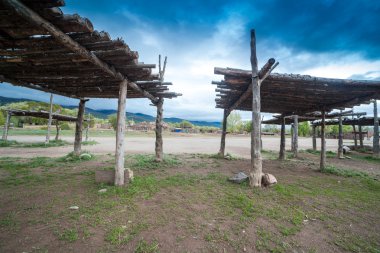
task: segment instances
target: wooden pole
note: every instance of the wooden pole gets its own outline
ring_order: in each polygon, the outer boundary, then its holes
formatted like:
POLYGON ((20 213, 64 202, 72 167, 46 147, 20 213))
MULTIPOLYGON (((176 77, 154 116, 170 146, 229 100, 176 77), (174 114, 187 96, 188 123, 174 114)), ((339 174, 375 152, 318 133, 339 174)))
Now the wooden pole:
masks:
MULTIPOLYGON (((117 80, 122 81, 127 81, 126 77, 114 68, 96 56, 95 54, 88 50, 59 29, 51 23, 44 19, 37 13, 25 5, 21 2, 17 0, 3 0, 2 4, 9 7, 26 20, 38 27, 42 27, 59 42, 64 46, 73 52, 79 55, 90 62, 98 67, 102 71, 108 74, 113 77, 117 80)), ((154 102, 159 100, 150 93, 143 89, 133 82, 128 82, 128 85, 133 89, 142 94, 154 102)))
POLYGON ((316 132, 316 127, 314 124, 312 127, 312 133, 313 137, 312 135, 313 150, 316 151, 317 147, 316 132))
POLYGON ((291 150, 294 154, 295 147, 294 146, 294 123, 292 123, 291 126, 291 150))
POLYGON ((257 61, 256 50, 256 44, 255 31, 253 28, 251 31, 251 44, 250 42, 251 50, 251 56, 252 78, 252 121, 251 144, 251 169, 249 175, 250 187, 261 187, 262 169, 262 160, 260 142, 260 136, 261 114, 261 104, 260 87, 259 82, 257 61))
POLYGON ((293 137, 294 135, 294 140, 293 142, 294 144, 293 157, 296 158, 298 157, 298 115, 294 115, 293 117, 294 123, 294 132, 293 137))
POLYGON ((90 115, 89 113, 88 117, 86 130, 85 135, 85 139, 86 143, 88 140, 88 136, 90 125, 91 120, 90 115))
POLYGON ((45 143, 46 144, 48 144, 50 140, 50 134, 52 121, 52 117, 53 103, 53 94, 50 95, 50 99, 49 116, 48 122, 47 133, 45 143))
POLYGON ((76 155, 80 155, 81 151, 82 134, 83 116, 84 118, 85 102, 88 101, 84 99, 80 99, 78 110, 76 125, 75 133, 74 148, 74 152, 76 155))
POLYGON ((159 98, 159 100, 156 104, 157 108, 156 125, 155 133, 156 135, 155 147, 156 159, 157 162, 161 162, 163 159, 163 140, 162 136, 163 112, 163 104, 164 100, 163 98, 159 98))
POLYGON ((282 119, 281 128, 281 133, 280 148, 279 159, 281 160, 285 160, 285 117, 280 118, 282 119))
POLYGON ((363 142, 362 127, 361 125, 358 125, 359 131, 359 139, 360 147, 363 148, 364 146, 363 142))
POLYGON ((320 169, 322 171, 325 169, 326 165, 326 149, 325 132, 325 112, 323 109, 322 114, 321 131, 321 144, 320 169))
POLYGON ((377 100, 374 100, 374 128, 373 145, 373 153, 375 157, 380 157, 379 137, 379 123, 377 107, 377 100))
POLYGON ((342 159, 343 157, 344 159, 343 152, 343 131, 342 120, 342 116, 339 116, 339 125, 338 142, 338 158, 342 159))
POLYGON ((121 186, 124 185, 124 172, 125 150, 125 144, 124 140, 125 138, 126 110, 126 106, 127 88, 128 84, 127 81, 121 81, 120 86, 118 104, 117 121, 116 144, 115 158, 116 162, 115 167, 115 180, 114 184, 117 186, 121 186))
POLYGON ((7 141, 8 134, 10 121, 11 115, 12 114, 8 111, 5 112, 7 112, 6 121, 4 125, 3 136, 2 135, 2 140, 7 141))
POLYGON ((57 119, 55 123, 57 124, 55 124, 56 126, 56 133, 55 140, 58 141, 59 139, 59 130, 60 132, 59 122, 57 119))
POLYGON ((356 148, 357 150, 357 138, 356 131, 356 127, 357 126, 353 125, 354 139, 355 150, 356 148))
POLYGON ((227 126, 228 110, 226 109, 224 109, 222 125, 221 141, 220 148, 218 155, 221 157, 224 157, 225 151, 225 142, 227 131, 227 126))

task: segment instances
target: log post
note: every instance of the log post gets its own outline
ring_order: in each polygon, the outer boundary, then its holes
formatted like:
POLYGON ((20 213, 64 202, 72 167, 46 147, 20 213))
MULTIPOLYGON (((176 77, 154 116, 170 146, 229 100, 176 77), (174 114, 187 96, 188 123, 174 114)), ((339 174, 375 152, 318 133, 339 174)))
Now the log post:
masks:
POLYGON ((282 120, 281 125, 281 131, 280 148, 279 159, 281 160, 285 160, 285 117, 282 117, 281 120, 282 120))
POLYGON ((222 125, 222 129, 221 140, 220 149, 218 154, 220 157, 224 157, 225 151, 225 142, 227 131, 227 126, 228 110, 226 109, 224 109, 223 120, 222 125))
POLYGON ((295 148, 294 147, 294 123, 292 123, 291 126, 291 150, 293 153, 295 148))
POLYGON ((50 99, 49 116, 48 122, 47 133, 45 143, 45 145, 49 143, 50 139, 50 134, 52 121, 52 117, 53 103, 53 94, 50 95, 50 99))
POLYGON ((294 115, 293 117, 294 123, 294 135, 293 133, 294 140, 293 142, 294 144, 293 157, 296 158, 298 157, 298 115, 294 115))
POLYGON ((342 117, 340 114, 339 119, 339 126, 338 130, 339 128, 338 139, 338 158, 342 159, 343 157, 344 159, 343 152, 343 130, 342 121, 342 117))
POLYGON ((320 170, 322 171, 325 169, 326 165, 326 149, 325 132, 325 112, 323 109, 322 114, 321 131, 321 146, 320 163, 320 170))
POLYGON ((358 125, 359 131, 359 138, 360 148, 363 148, 364 146, 363 142, 362 127, 361 125, 358 125))
POLYGON ((156 124, 155 132, 156 136, 155 146, 156 160, 157 162, 161 162, 163 159, 163 144, 162 131, 162 127, 163 121, 162 123, 163 117, 163 104, 164 100, 163 98, 159 98, 158 102, 156 104, 157 107, 156 124))
POLYGON ((355 150, 357 149, 357 138, 356 131, 356 127, 357 126, 353 125, 354 138, 354 142, 355 150))
POLYGON ((124 171, 125 149, 125 144, 124 140, 125 136, 126 112, 126 104, 127 90, 128 82, 124 80, 120 83, 119 94, 118 104, 117 119, 116 145, 115 158, 116 162, 115 167, 115 180, 114 184, 117 186, 121 186, 124 185, 124 171))
POLYGON ((7 112, 6 121, 4 125, 3 136, 2 135, 2 140, 7 141, 8 134, 10 121, 11 115, 12 114, 8 111, 5 112, 7 112))
POLYGON ((60 132, 59 122, 57 119, 55 123, 57 124, 55 124, 56 126, 56 132, 55 141, 58 141, 59 139, 59 130, 60 132))
POLYGON ((374 128, 373 145, 373 153, 375 157, 380 157, 379 137, 379 123, 377 107, 377 100, 374 100, 374 128))
POLYGON ((253 28, 251 31, 251 44, 250 42, 251 50, 251 55, 252 79, 252 121, 251 144, 251 169, 249 175, 250 187, 261 187, 262 169, 262 160, 260 142, 261 107, 261 99, 259 82, 257 61, 256 50, 256 44, 255 31, 253 28))
POLYGON ((85 136, 85 140, 87 143, 88 139, 88 135, 90 126, 91 118, 90 119, 90 115, 89 113, 88 117, 86 129, 85 136))
POLYGON ((80 99, 80 103, 79 104, 77 117, 75 133, 74 148, 74 152, 76 155, 80 155, 81 151, 82 134, 83 116, 84 118, 85 102, 88 101, 84 99, 80 99))
POLYGON ((313 150, 316 151, 317 147, 316 132, 316 125, 312 125, 312 138, 313 150))

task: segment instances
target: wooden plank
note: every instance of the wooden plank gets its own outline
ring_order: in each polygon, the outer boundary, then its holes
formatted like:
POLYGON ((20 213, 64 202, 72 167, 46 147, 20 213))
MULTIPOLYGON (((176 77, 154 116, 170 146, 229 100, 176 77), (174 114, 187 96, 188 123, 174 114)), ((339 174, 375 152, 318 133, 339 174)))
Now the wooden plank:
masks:
POLYGON ((82 133, 82 129, 84 114, 85 106, 85 102, 88 101, 84 99, 80 99, 78 110, 76 125, 75 133, 74 148, 74 152, 76 155, 80 155, 81 151, 82 133))
POLYGON ((126 108, 127 86, 128 82, 124 80, 120 84, 120 89, 118 103, 117 119, 116 142, 115 161, 116 159, 115 170, 115 179, 114 183, 116 186, 120 186, 124 185, 124 173, 125 151, 125 143, 124 138, 125 140, 126 108))

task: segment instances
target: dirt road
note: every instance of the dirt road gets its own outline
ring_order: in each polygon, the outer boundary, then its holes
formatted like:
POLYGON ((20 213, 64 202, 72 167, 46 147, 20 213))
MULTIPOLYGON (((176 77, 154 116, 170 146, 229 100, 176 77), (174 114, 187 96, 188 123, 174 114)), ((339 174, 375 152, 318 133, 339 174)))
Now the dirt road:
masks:
MULTIPOLYGON (((220 136, 196 135, 190 135, 186 136, 164 136, 164 152, 176 154, 181 153, 206 153, 210 154, 215 153, 219 150, 220 140, 220 136)), ((43 156, 53 157, 57 156, 61 156, 70 152, 73 150, 72 144, 64 147, 40 148, 0 148, 0 156, 20 156, 24 157, 43 156)), ((241 157, 249 158, 250 154, 250 136, 228 136, 226 140, 226 152, 241 157)), ((153 153, 155 140, 153 136, 135 137, 130 137, 126 136, 126 153, 153 153)), ((95 137, 90 139, 98 142, 99 144, 88 146, 84 146, 82 150, 87 150, 95 154, 100 154, 113 153, 115 149, 115 138, 111 137, 95 137)), ((263 136, 263 148, 267 150, 279 151, 280 137, 273 137, 263 136)), ((9 136, 9 140, 15 140, 21 142, 44 142, 44 136, 9 136)), ((311 138, 305 138, 299 137, 299 149, 307 149, 312 147, 312 142, 311 138)), ((331 139, 327 139, 327 150, 336 150, 337 146, 337 140, 331 139)), ((62 139, 73 143, 73 137, 63 137, 62 139)), ((287 149, 290 149, 290 139, 287 137, 286 142, 287 149)), ((352 144, 352 141, 345 140, 345 144, 352 144)), ((320 138, 317 141, 317 147, 320 148, 320 138)))

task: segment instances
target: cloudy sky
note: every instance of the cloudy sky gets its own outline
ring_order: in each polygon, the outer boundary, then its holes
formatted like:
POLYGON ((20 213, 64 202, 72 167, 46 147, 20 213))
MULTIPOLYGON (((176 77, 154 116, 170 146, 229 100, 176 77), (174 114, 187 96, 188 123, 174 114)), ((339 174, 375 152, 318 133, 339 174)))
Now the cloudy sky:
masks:
MULTIPOLYGON (((213 67, 229 67, 250 69, 249 32, 251 28, 256 28, 258 58, 260 66, 273 56, 280 63, 275 72, 295 73, 326 77, 380 80, 380 1, 372 0, 355 1, 343 0, 300 1, 296 0, 269 0, 265 1, 243 0, 236 1, 218 0, 157 1, 137 0, 124 0, 104 1, 88 0, 74 1, 66 0, 66 6, 62 9, 66 13, 77 13, 91 20, 96 30, 108 31, 113 38, 122 37, 132 50, 139 51, 140 61, 147 63, 157 63, 159 54, 168 56, 168 65, 165 80, 175 83, 170 89, 184 95, 177 99, 165 101, 165 117, 180 117, 193 120, 221 121, 223 111, 215 108, 215 86, 210 84, 212 80, 220 80, 222 76, 213 75, 213 67)), ((49 94, 2 84, 0 88, 0 96, 19 97, 48 101, 49 94)), ((127 111, 155 115, 155 108, 151 107, 147 99, 127 100, 127 111)), ((116 100, 106 100, 92 99, 87 106, 97 109, 116 109, 116 100)), ((56 96, 55 102, 63 104, 78 104, 77 100, 56 96)), ((371 115, 372 106, 355 107, 355 111, 366 111, 371 115)), ((248 119, 250 114, 242 113, 243 119, 248 119)))

